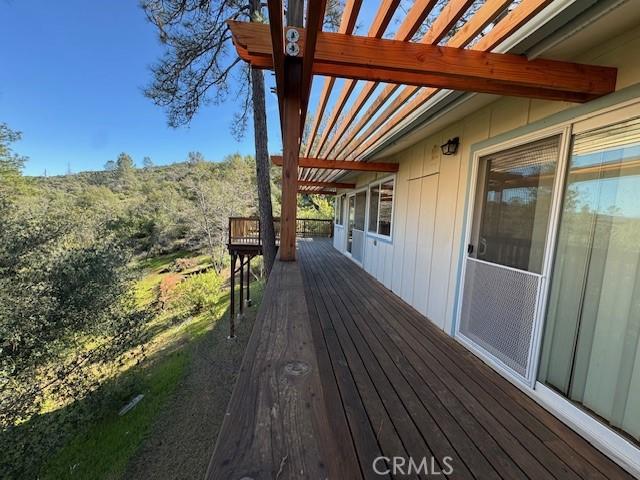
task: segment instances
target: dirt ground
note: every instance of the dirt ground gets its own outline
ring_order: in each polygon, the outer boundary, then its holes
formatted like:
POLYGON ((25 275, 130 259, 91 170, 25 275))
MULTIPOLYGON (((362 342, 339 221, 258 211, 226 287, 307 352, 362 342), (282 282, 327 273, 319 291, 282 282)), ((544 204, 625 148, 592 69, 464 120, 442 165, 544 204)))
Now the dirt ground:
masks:
POLYGON ((192 346, 191 361, 183 380, 153 426, 149 435, 129 464, 123 478, 127 480, 162 480, 203 479, 206 471, 235 381, 257 310, 255 306, 247 310, 246 319, 236 323, 238 337, 232 341, 227 340, 228 330, 228 316, 222 321, 200 341, 192 346))

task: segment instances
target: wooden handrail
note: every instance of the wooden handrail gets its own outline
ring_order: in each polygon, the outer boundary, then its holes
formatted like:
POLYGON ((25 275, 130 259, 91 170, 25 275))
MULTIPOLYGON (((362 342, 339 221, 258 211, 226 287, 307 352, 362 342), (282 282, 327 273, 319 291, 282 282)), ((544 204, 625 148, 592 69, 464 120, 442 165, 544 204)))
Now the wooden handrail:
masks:
MULTIPOLYGON (((228 234, 228 245, 261 245, 262 241, 262 237, 260 225, 260 219, 257 217, 229 217, 228 234)), ((300 237, 333 237, 333 219, 305 218, 298 218, 296 221, 296 235, 300 237)), ((274 224, 277 240, 279 237, 279 227, 280 217, 274 217, 274 224)))

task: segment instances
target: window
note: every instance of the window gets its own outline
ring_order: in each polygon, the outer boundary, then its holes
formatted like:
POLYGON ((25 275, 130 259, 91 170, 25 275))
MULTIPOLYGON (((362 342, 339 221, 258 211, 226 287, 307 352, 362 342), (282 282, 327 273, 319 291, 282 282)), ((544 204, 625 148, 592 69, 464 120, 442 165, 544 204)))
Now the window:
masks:
POLYGON ((394 191, 394 179, 388 179, 384 181, 376 183, 370 186, 369 209, 369 218, 368 231, 382 236, 391 237, 392 221, 393 193, 394 191))
POLYGON ((335 224, 339 225, 343 225, 343 207, 344 197, 345 196, 341 195, 336 197, 335 206, 334 219, 335 217, 335 224))

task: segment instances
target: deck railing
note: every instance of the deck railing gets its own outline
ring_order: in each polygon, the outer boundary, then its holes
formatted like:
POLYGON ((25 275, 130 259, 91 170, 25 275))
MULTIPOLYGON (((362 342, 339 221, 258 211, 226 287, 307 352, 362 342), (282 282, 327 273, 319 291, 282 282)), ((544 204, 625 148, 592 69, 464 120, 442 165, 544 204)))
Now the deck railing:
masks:
MULTIPOLYGON (((262 234, 260 226, 260 219, 257 217, 230 217, 228 231, 228 245, 261 245, 262 241, 262 234)), ((296 222, 296 235, 302 237, 327 237, 331 238, 333 235, 333 219, 326 219, 299 218, 296 222)), ((280 219, 276 217, 274 220, 274 226, 276 237, 278 241, 280 234, 280 219)))

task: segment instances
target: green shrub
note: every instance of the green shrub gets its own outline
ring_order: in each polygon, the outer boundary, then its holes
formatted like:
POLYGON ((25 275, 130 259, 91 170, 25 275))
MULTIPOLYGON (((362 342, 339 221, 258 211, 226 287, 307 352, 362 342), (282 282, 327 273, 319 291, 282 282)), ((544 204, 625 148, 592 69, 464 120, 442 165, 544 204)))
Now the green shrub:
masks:
POLYGON ((194 275, 186 279, 176 287, 176 306, 184 311, 194 315, 198 314, 205 310, 214 309, 216 303, 222 286, 222 278, 214 271, 194 275))

